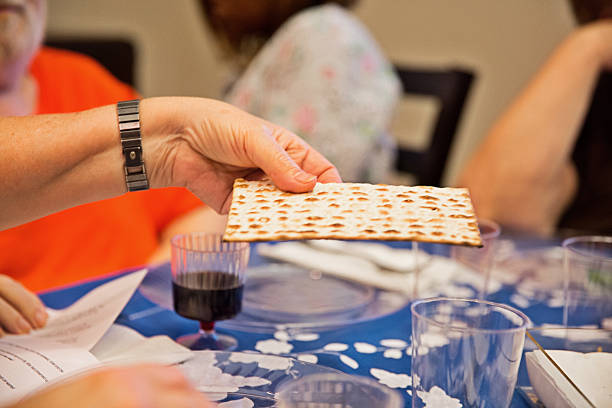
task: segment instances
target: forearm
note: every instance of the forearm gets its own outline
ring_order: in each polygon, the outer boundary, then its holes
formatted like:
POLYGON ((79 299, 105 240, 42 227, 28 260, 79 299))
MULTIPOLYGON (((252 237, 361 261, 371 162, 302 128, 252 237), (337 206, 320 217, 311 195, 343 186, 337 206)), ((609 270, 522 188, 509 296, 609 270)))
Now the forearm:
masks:
POLYGON ((558 48, 515 101, 493 127, 475 158, 497 164, 500 168, 509 165, 513 167, 506 170, 515 177, 519 175, 540 177, 542 173, 558 169, 567 162, 590 101, 593 89, 602 67, 602 63, 597 44, 591 38, 591 33, 586 31, 577 31, 558 48))
POLYGON ((4 132, 0 147, 0 173, 2 177, 0 181, 0 229, 8 228, 53 212, 91 201, 118 195, 125 191, 122 170, 122 158, 114 107, 110 106, 78 113, 15 118, 0 118, 0 123, 4 132))
POLYGON ((571 153, 588 107, 597 78, 604 66, 605 57, 602 53, 602 43, 591 29, 583 29, 575 32, 557 49, 518 98, 495 124, 460 176, 459 183, 470 188, 479 213, 488 217, 498 218, 519 217, 514 211, 520 207, 531 208, 534 213, 541 213, 534 218, 544 217, 546 226, 533 225, 534 229, 549 230, 574 194, 576 180, 571 160, 571 153))
MULTIPOLYGON (((0 118, 0 127, 5 131, 0 146, 0 155, 3 159, 0 165, 0 229, 4 229, 74 206, 123 194, 127 191, 124 173, 124 162, 119 135, 116 106, 111 105, 77 113, 0 118)), ((171 149, 173 136, 179 134, 173 120, 169 118, 167 101, 151 99, 141 101, 141 132, 143 148, 143 156, 151 187, 161 187, 173 184, 164 166, 158 164, 169 159, 163 156, 171 149)))

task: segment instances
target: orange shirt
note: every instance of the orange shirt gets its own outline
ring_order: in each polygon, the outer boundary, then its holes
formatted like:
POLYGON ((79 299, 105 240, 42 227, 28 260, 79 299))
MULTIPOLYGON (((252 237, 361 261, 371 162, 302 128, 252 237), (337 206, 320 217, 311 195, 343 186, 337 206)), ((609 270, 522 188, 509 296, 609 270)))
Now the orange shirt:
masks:
MULTIPOLYGON (((172 188, 131 193, 111 199, 75 207, 11 229, 0 232, 0 273, 8 275, 18 280, 31 290, 37 291, 112 272, 119 269, 143 264, 157 247, 160 234, 173 219, 201 205, 201 201, 185 189, 172 188)), ((35 58, 31 66, 31 72, 37 81, 39 92, 37 113, 57 113, 83 110, 137 97, 136 93, 128 86, 120 82, 96 62, 88 57, 65 51, 43 48, 35 58)))

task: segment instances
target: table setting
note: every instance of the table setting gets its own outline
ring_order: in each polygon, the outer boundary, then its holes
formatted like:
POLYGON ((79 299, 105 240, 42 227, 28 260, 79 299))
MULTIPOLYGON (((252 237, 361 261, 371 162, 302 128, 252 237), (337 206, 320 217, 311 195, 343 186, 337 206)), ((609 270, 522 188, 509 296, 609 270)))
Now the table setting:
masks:
MULTIPOLYGON (((586 237, 563 242, 505 235, 495 223, 478 219, 479 241, 469 241, 470 235, 452 237, 463 245, 453 246, 444 241, 309 239, 296 239, 291 231, 278 233, 280 240, 272 240, 266 226, 271 214, 256 214, 239 224, 231 219, 236 210, 232 204, 228 226, 232 236, 196 233, 173 237, 171 263, 149 266, 147 274, 115 322, 146 336, 166 335, 193 351, 193 357, 180 365, 194 385, 222 407, 457 407, 480 406, 541 407, 545 399, 550 406, 598 406, 610 396, 607 390, 589 390, 598 405, 583 395, 584 379, 567 383, 582 356, 563 354, 557 351, 606 355, 609 351, 610 284, 612 275, 612 237, 586 237), (550 400, 550 389, 571 389, 559 400, 550 400), (585 330, 578 342, 567 325, 585 330), (252 237, 250 244, 233 238, 243 233, 252 237), (267 239, 260 239, 253 231, 261 231, 267 239), (241 227, 251 221, 252 229, 241 227)), ((43 301, 54 308, 64 307, 92 289, 129 271, 119 271, 115 275, 42 294, 43 301)), ((244 185, 240 193, 253 195, 254 202, 267 187, 244 185)), ((437 191, 429 190, 425 200, 431 203, 437 191)), ((410 231, 390 231, 386 234, 402 234, 410 231)))

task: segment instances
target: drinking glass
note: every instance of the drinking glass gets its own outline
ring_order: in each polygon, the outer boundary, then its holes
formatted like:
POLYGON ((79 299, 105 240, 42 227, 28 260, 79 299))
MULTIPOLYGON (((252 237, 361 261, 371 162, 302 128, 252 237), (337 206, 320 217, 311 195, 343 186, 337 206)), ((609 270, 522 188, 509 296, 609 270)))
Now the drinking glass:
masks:
POLYGON ((458 262, 474 270, 484 277, 484 282, 479 294, 479 298, 483 299, 487 297, 489 283, 491 276, 491 271, 494 259, 495 243, 501 231, 500 226, 495 222, 485 219, 479 219, 478 224, 481 236, 483 247, 481 248, 461 246, 453 246, 451 249, 451 257, 458 262))
POLYGON ((395 391, 369 378, 348 375, 341 373, 325 373, 308 375, 299 379, 287 383, 281 386, 278 393, 279 403, 279 408, 355 408, 359 407, 394 408, 400 408, 404 406, 403 398, 395 391))
POLYGON ((411 307, 412 317, 412 407, 436 406, 490 407, 501 408, 509 406, 513 393, 522 353, 526 328, 529 320, 523 313, 506 305, 481 300, 450 298, 431 298, 414 302, 411 307))
POLYGON ((210 349, 215 350, 230 350, 236 347, 237 343, 236 339, 230 336, 217 334, 214 329, 215 321, 229 319, 238 314, 241 310, 245 274, 249 257, 249 244, 242 242, 223 242, 221 234, 192 233, 174 236, 171 240, 171 262, 174 310, 181 316, 200 321, 200 329, 198 333, 181 337, 176 341, 194 350, 210 349))
POLYGON ((604 320, 612 318, 612 237, 604 236, 582 236, 567 239, 563 241, 564 255, 564 276, 565 280, 564 291, 565 302, 564 307, 564 326, 576 326, 588 324, 602 325, 604 320))

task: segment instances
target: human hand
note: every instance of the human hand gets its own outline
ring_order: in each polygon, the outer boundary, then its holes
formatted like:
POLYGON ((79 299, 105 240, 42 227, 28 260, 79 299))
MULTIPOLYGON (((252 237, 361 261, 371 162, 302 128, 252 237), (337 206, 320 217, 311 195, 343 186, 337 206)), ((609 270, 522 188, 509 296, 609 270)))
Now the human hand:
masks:
POLYGON ((141 116, 145 161, 152 164, 148 169, 152 186, 156 187, 171 186, 185 186, 216 211, 224 214, 229 210, 233 181, 239 177, 258 179, 266 173, 280 189, 297 193, 311 191, 316 182, 341 182, 340 176, 333 165, 298 136, 281 127, 251 115, 225 103, 208 99, 175 97, 146 99, 141 102, 141 116))
POLYGON ((26 398, 10 408, 32 408, 36 407, 57 408, 83 406, 91 408, 159 408, 171 407, 176 408, 186 407, 212 408, 214 405, 208 401, 203 395, 192 387, 181 372, 177 368, 152 365, 140 365, 128 367, 109 368, 97 371, 57 385, 26 398))
POLYGON ((48 317, 47 313, 43 304, 37 296, 25 288, 20 283, 5 275, 0 275, 0 338, 6 333, 15 334, 24 334, 29 333, 32 329, 41 328, 45 325, 48 317))

